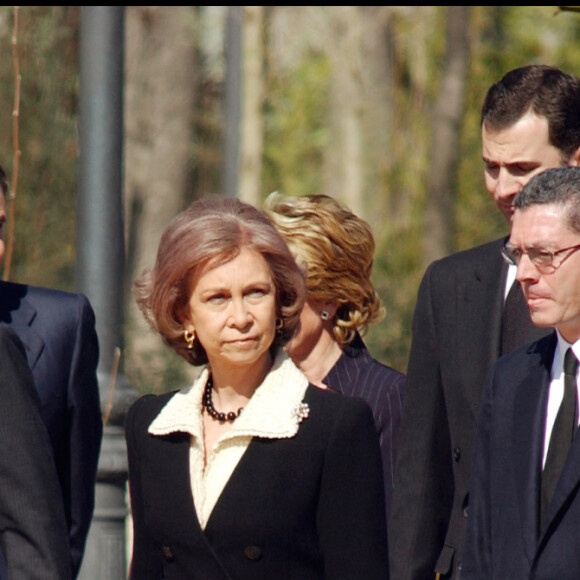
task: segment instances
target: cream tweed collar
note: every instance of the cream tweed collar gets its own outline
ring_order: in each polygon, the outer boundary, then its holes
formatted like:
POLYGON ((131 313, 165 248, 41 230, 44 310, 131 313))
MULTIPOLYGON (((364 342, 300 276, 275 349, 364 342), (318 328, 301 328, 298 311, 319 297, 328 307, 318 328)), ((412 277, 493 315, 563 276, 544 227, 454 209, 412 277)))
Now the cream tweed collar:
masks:
MULTIPOLYGON (((222 435, 221 440, 243 436, 254 436, 268 438, 289 438, 295 435, 302 420, 307 418, 309 410, 302 402, 309 381, 281 349, 276 356, 271 370, 249 401, 244 410, 228 431, 222 435)), ((194 383, 180 390, 169 400, 149 426, 149 434, 161 436, 177 432, 186 432, 201 440, 203 433, 202 425, 201 400, 210 369, 206 366, 194 383)))

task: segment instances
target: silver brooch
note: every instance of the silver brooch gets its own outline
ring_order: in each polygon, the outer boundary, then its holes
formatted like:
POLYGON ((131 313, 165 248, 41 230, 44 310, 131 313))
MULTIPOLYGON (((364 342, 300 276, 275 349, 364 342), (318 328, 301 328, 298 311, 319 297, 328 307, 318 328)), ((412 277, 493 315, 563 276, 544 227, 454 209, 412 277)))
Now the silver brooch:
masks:
POLYGON ((299 403, 292 411, 292 415, 295 420, 300 423, 309 416, 310 409, 307 403, 299 403))

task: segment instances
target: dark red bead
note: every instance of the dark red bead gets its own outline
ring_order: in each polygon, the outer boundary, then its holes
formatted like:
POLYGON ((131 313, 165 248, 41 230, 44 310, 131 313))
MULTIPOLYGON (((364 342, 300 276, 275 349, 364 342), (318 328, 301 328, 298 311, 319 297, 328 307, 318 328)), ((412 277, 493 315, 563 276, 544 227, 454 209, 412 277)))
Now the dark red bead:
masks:
POLYGON ((243 408, 239 408, 237 414, 233 412, 226 413, 217 412, 213 406, 212 399, 212 387, 213 389, 212 377, 210 376, 206 385, 202 401, 202 405, 206 410, 209 415, 214 419, 223 422, 227 421, 232 422, 239 416, 243 408))

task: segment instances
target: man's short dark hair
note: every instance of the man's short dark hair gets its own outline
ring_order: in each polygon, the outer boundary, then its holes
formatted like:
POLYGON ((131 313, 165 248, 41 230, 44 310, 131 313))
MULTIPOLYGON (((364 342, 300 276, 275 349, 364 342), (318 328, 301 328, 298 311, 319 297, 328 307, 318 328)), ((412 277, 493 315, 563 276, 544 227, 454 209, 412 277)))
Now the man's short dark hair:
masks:
POLYGON ((530 65, 511 70, 489 88, 483 103, 481 113, 481 124, 493 131, 509 128, 530 111, 540 117, 545 117, 548 122, 549 142, 561 152, 563 165, 567 162, 580 146, 580 78, 566 73, 555 67, 544 65, 530 65))

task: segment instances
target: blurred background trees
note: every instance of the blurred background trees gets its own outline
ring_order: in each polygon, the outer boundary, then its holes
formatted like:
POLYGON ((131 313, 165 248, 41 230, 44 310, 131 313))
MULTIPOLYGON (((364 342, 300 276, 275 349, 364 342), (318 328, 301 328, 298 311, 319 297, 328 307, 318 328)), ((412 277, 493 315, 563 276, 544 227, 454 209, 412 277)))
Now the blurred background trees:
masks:
MULTIPOLYGON (((365 340, 374 356, 405 372, 416 289, 427 263, 438 257, 506 233, 506 225, 483 188, 479 124, 479 108, 488 86, 511 68, 532 63, 552 64, 580 76, 580 13, 555 7, 323 6, 224 7, 220 6, 127 6, 126 11, 125 157, 124 161, 127 261, 124 336, 122 360, 127 378, 141 392, 181 387, 192 373, 148 331, 133 305, 129 287, 135 275, 154 261, 159 236, 169 220, 194 199, 207 193, 225 193, 225 135, 238 134, 237 195, 257 205, 274 189, 293 195, 324 193, 334 196, 370 222, 377 240, 374 277, 387 313, 383 322, 371 328, 365 340), (232 126, 224 92, 236 61, 239 66, 239 127, 232 126), (239 62, 232 56, 232 30, 239 32, 239 62)), ((20 159, 15 205, 14 253, 9 279, 74 291, 79 21, 81 6, 19 7, 16 43, 21 81, 18 124, 20 159)), ((12 176, 15 73, 12 58, 15 7, 0 7, 0 46, 4 61, 0 73, 0 162, 12 176)))

